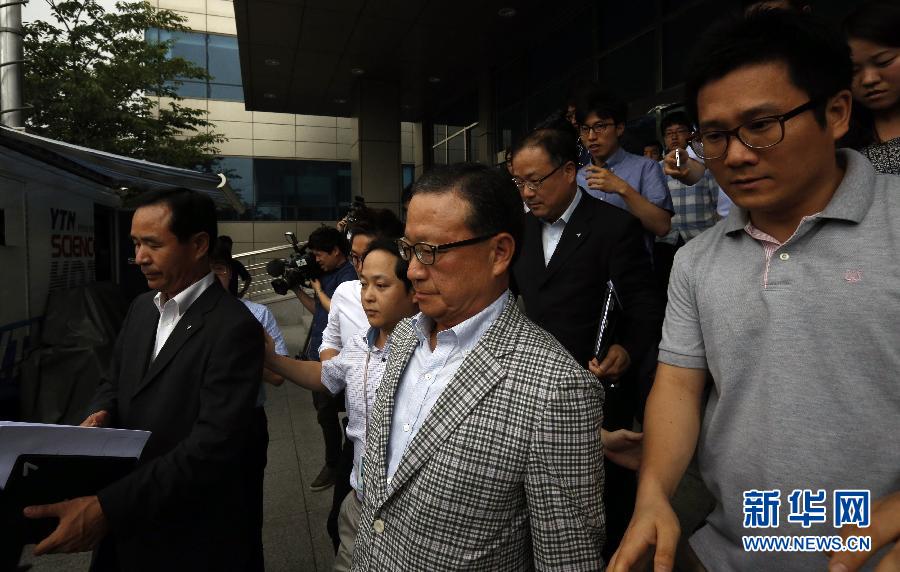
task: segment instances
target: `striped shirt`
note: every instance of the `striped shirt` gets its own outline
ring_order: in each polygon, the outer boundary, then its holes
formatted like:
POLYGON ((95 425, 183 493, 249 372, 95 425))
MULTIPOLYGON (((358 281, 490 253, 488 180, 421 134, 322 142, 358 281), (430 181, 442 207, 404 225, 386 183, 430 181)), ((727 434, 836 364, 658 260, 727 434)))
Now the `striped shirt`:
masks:
POLYGON ((345 389, 345 400, 348 422, 346 433, 354 447, 354 457, 350 483, 356 493, 359 500, 363 499, 362 481, 363 462, 369 417, 373 411, 376 391, 383 377, 390 348, 390 336, 382 349, 378 349, 374 344, 379 332, 377 328, 368 328, 359 331, 350 338, 348 345, 344 346, 337 356, 322 363, 321 382, 330 393, 336 394, 345 389))

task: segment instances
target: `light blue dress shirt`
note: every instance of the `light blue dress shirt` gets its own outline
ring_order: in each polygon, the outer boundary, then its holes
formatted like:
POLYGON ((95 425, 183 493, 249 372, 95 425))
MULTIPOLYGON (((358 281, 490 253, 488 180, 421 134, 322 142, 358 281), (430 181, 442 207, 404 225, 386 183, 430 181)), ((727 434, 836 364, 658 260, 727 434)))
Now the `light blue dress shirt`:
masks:
MULTIPOLYGON (((263 327, 268 335, 273 339, 275 346, 275 354, 280 355, 287 356, 289 353, 282 333, 273 314, 267 306, 249 301, 250 300, 240 299, 244 304, 263 327)), ((257 398, 256 406, 261 407, 265 404, 266 396, 264 382, 261 382, 257 398)))
MULTIPOLYGON (((607 159, 606 167, 614 174, 625 181, 636 191, 651 203, 670 212, 674 212, 673 206, 663 171, 659 164, 651 159, 626 152, 621 147, 607 159)), ((625 210, 629 211, 627 204, 621 195, 588 188, 586 173, 589 165, 580 168, 577 174, 578 185, 583 188, 592 196, 625 210)))
MULTIPOLYGON (((638 193, 654 205, 671 213, 675 212, 664 172, 658 163, 649 158, 628 153, 621 147, 608 158, 606 166, 611 172, 626 182, 638 193)), ((580 168, 577 174, 577 183, 590 195, 629 212, 630 210, 622 196, 618 194, 596 190, 588 187, 586 174, 590 165, 580 168)), ((648 252, 652 253, 655 236, 645 231, 645 242, 648 252)))
POLYGON ((497 300, 476 315, 449 329, 437 333, 435 350, 431 350, 429 339, 434 325, 434 321, 420 313, 413 320, 413 327, 418 339, 418 344, 402 375, 395 394, 395 401, 387 452, 387 478, 390 482, 411 442, 428 417, 431 410, 469 353, 505 308, 510 293, 506 290, 497 300))

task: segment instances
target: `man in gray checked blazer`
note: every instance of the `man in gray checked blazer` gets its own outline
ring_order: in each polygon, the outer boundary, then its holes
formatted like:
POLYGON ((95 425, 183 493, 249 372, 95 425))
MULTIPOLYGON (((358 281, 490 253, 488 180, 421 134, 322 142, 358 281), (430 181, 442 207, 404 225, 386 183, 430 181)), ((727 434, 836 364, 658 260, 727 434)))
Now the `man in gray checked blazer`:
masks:
POLYGON ((522 206, 516 190, 505 173, 479 165, 461 164, 433 170, 416 183, 404 238, 399 242, 422 314, 400 323, 392 333, 390 358, 372 411, 363 466, 364 501, 352 570, 431 571, 458 570, 600 570, 604 564, 601 556, 605 523, 602 496, 604 477, 599 433, 604 393, 596 377, 575 362, 555 339, 523 316, 508 290, 509 272, 522 231, 522 206))

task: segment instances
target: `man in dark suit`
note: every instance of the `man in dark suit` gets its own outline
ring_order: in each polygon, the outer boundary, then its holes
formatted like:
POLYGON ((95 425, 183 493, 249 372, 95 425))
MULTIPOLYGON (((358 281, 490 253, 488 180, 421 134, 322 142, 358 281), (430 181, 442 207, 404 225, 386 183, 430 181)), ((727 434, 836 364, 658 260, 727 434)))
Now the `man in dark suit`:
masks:
MULTIPOLYGON (((557 338, 576 360, 602 380, 618 382, 614 389, 608 389, 604 409, 604 429, 631 429, 640 399, 636 373, 658 341, 663 315, 662 302, 656 290, 640 222, 627 212, 593 198, 577 186, 577 134, 569 123, 560 121, 534 131, 517 144, 512 151, 512 169, 513 179, 528 210, 521 253, 514 267, 515 284, 523 299, 526 315, 557 338), (607 280, 613 280, 624 310, 616 335, 616 342, 601 362, 593 354, 607 280)), ((605 494, 607 510, 607 556, 612 554, 630 519, 636 487, 634 472, 607 463, 607 488, 605 494)))
POLYGON ((36 547, 35 554, 82 551, 96 547, 92 570, 262 570, 260 532, 253 527, 250 486, 253 463, 246 462, 254 440, 252 417, 262 371, 264 344, 260 326, 243 304, 224 290, 211 272, 208 254, 217 234, 214 204, 207 196, 183 189, 144 194, 133 218, 131 231, 136 260, 152 291, 134 300, 118 338, 108 379, 99 387, 84 425, 152 431, 137 467, 131 473, 91 496, 26 509, 26 516, 36 518, 59 517, 58 529, 36 547))

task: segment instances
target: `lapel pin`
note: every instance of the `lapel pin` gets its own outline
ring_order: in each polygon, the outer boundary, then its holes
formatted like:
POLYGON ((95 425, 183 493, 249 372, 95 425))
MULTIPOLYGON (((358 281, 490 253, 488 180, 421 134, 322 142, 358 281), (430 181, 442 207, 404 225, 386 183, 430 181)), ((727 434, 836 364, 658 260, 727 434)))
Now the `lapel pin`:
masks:
POLYGON ((579 238, 580 238, 581 234, 582 233, 576 233, 576 237, 579 238))
POLYGON ((186 330, 190 330, 192 326, 193 325, 188 324, 186 328, 186 330))

